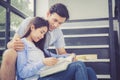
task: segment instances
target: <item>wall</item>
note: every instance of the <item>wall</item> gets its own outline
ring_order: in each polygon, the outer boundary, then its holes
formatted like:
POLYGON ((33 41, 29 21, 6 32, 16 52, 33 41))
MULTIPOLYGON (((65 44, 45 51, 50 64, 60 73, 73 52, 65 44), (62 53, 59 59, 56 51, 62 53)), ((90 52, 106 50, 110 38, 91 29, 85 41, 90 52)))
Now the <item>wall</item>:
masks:
POLYGON ((46 15, 47 10, 48 12, 48 6, 49 8, 48 4, 49 6, 48 1, 50 0, 36 0, 36 16, 40 16, 45 17, 46 15))
MULTIPOLYGON (((68 8, 70 14, 70 18, 71 20, 78 19, 83 19, 98 18, 103 18, 108 17, 108 0, 37 0, 37 15, 39 16, 43 16, 45 17, 47 10, 48 12, 48 7, 49 7, 54 4, 57 3, 61 3, 65 4, 68 8)), ((114 8, 114 3, 113 5, 113 10, 114 8)), ((114 0, 113 0, 113 4, 114 2, 114 0)))

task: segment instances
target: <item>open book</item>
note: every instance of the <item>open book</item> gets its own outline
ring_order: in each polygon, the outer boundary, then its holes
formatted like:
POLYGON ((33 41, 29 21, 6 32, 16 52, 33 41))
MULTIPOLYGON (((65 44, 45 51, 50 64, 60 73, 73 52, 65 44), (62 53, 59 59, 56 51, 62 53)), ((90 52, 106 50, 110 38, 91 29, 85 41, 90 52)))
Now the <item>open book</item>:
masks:
POLYGON ((65 58, 57 58, 59 59, 57 63, 58 64, 56 64, 53 66, 47 66, 43 67, 41 71, 40 72, 40 77, 43 77, 53 74, 66 70, 69 64, 72 63, 73 59, 75 55, 73 54, 65 58))

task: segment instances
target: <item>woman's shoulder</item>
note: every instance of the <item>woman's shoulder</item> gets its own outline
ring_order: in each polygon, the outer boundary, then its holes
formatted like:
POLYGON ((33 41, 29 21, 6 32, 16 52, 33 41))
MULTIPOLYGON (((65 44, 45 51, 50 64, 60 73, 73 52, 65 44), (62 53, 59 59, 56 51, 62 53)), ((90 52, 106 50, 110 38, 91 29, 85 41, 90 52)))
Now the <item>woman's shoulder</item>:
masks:
POLYGON ((23 42, 26 42, 26 38, 21 38, 22 43, 23 42))
POLYGON ((35 44, 33 42, 29 41, 25 38, 22 38, 21 40, 24 44, 26 47, 35 47, 35 44))
POLYGON ((24 46, 28 45, 28 43, 26 39, 27 38, 21 38, 22 43, 23 41, 24 46))

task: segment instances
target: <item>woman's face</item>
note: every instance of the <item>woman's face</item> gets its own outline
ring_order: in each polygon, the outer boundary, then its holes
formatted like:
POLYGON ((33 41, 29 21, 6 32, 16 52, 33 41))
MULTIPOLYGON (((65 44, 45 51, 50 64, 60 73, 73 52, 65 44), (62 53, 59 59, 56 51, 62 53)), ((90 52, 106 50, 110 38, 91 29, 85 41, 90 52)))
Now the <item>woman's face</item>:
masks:
POLYGON ((37 42, 41 39, 43 38, 47 31, 47 27, 46 26, 42 26, 42 27, 36 29, 34 28, 35 27, 31 28, 31 32, 30 36, 32 41, 37 42))

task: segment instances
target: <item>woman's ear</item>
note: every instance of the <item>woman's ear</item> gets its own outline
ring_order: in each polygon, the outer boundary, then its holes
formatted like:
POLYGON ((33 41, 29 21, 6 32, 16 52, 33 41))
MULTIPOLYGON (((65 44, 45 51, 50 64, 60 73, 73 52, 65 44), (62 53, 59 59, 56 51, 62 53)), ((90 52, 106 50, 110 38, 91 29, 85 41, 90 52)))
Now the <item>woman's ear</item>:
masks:
POLYGON ((34 30, 35 30, 35 26, 33 25, 31 25, 30 29, 31 27, 31 31, 34 30))

